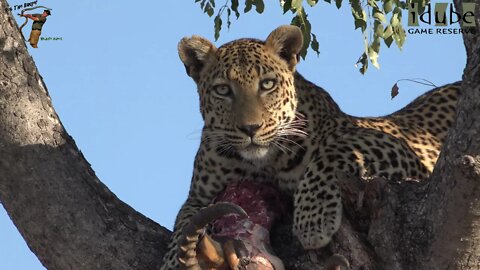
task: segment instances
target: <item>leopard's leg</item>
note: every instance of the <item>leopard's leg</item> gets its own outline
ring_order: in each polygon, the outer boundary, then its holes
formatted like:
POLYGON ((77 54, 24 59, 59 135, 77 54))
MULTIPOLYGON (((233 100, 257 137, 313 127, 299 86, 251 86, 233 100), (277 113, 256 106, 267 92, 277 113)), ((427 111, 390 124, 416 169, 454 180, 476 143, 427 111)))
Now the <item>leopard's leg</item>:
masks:
POLYGON ((370 129, 357 128, 347 131, 335 137, 329 144, 323 145, 317 157, 312 158, 294 194, 294 224, 293 229, 305 249, 316 249, 327 245, 340 226, 342 214, 341 193, 337 183, 336 172, 343 172, 353 176, 362 177, 380 176, 389 179, 399 180, 411 177, 422 177, 428 175, 428 169, 423 165, 421 160, 409 146, 406 142, 385 133, 370 129))
POLYGON ((181 208, 178 214, 175 222, 174 231, 168 246, 168 251, 164 256, 162 270, 174 270, 179 269, 179 264, 178 257, 183 228, 190 222, 191 217, 195 215, 200 209, 209 205, 220 191, 225 188, 226 183, 240 179, 233 171, 229 173, 221 172, 222 164, 228 163, 220 157, 215 155, 211 150, 206 150, 202 144, 195 159, 193 176, 188 197, 186 201, 181 208), (205 162, 208 160, 216 160, 215 165, 211 162, 205 162))
POLYGON ((305 249, 317 249, 327 245, 330 241, 333 234, 338 230, 341 223, 342 212, 341 195, 335 179, 334 170, 330 165, 323 164, 323 160, 318 160, 308 166, 304 176, 300 182, 294 195, 294 215, 293 232, 298 238, 305 249))
POLYGON ((192 200, 187 199, 177 216, 173 233, 170 240, 168 247, 168 252, 164 255, 163 260, 163 264, 160 270, 174 270, 179 269, 178 253, 179 249, 180 240, 182 235, 182 230, 189 222, 190 218, 202 208, 207 205, 203 205, 190 201, 192 200))

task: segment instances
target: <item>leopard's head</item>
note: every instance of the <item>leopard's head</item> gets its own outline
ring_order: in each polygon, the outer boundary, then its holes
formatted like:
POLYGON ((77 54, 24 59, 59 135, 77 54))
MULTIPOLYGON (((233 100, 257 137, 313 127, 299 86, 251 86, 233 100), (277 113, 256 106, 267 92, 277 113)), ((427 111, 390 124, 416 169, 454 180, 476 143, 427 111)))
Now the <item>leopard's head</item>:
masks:
POLYGON ((219 152, 237 151, 244 159, 255 160, 263 158, 274 149, 284 150, 284 143, 288 141, 288 136, 300 136, 304 134, 298 127, 298 120, 296 113, 297 102, 294 84, 294 77, 295 69, 303 43, 302 33, 298 27, 292 26, 281 26, 272 32, 265 41, 250 39, 241 39, 233 41, 216 48, 210 41, 198 36, 186 37, 181 40, 178 47, 180 57, 186 68, 188 74, 196 82, 200 99, 200 105, 202 116, 205 122, 203 139, 213 142, 219 152))

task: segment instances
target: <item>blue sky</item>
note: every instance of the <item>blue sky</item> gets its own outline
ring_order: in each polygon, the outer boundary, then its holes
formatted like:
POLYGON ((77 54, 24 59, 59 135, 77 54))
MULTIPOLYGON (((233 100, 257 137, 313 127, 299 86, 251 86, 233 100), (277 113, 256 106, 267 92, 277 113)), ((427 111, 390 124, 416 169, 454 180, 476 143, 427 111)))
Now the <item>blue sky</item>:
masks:
MULTIPOLYGON (((29 49, 41 74, 46 82, 56 110, 65 126, 99 177, 119 198, 162 225, 171 228, 176 214, 187 195, 195 152, 198 146, 202 124, 198 106, 198 98, 194 83, 186 74, 176 51, 177 43, 182 37, 197 34, 213 40, 213 27, 212 18, 207 17, 193 1, 166 1, 162 7, 158 1, 100 1, 56 1, 38 0, 38 4, 53 8, 52 13, 42 32, 42 37, 61 37, 62 40, 39 41, 39 49, 29 49)), ((317 57, 312 52, 298 65, 298 69, 305 77, 326 89, 347 113, 360 116, 377 116, 390 113, 404 106, 415 97, 431 88, 407 82, 400 83, 400 95, 390 100, 390 89, 398 79, 425 78, 439 85, 460 80, 466 59, 461 35, 408 35, 403 51, 383 46, 379 58, 381 70, 370 66, 366 75, 362 76, 354 66, 363 49, 361 32, 354 30, 349 6, 337 10, 335 6, 322 2, 309 12, 313 30, 319 39, 321 55, 317 57)), ((0 209, 0 270, 29 270, 44 269, 28 248, 1 206, 0 209)), ((241 37, 265 38, 277 26, 290 23, 291 15, 283 15, 275 0, 268 5, 264 15, 242 14, 238 21, 234 20, 230 31, 223 31, 217 45, 241 37)), ((24 3, 17 0, 9 0, 10 5, 24 3)), ((31 23, 23 29, 27 37, 31 23)))

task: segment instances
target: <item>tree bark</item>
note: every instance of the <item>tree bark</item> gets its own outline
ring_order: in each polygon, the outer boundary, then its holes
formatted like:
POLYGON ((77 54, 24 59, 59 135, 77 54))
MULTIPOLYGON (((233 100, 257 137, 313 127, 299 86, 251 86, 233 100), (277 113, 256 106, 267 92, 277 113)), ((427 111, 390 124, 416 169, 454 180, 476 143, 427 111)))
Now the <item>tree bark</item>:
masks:
MULTIPOLYGON (((121 201, 101 183, 71 138, 66 132, 53 108, 45 85, 25 47, 17 25, 10 12, 3 12, 8 6, 5 0, 0 1, 0 142, 0 200, 30 248, 47 269, 158 269, 170 235, 169 231, 136 211, 121 201)), ((477 0, 476 12, 477 34, 465 34, 464 39, 468 57, 463 79, 462 92, 454 126, 431 178, 426 181, 391 182, 385 179, 358 179, 340 174, 344 199, 345 213, 341 228, 327 248, 316 251, 303 251, 300 244, 291 233, 291 216, 287 218, 272 231, 272 245, 288 269, 322 269, 329 257, 335 253, 343 254, 354 269, 480 269, 480 34, 480 4, 477 0)), ((457 10, 461 10, 459 0, 455 0, 457 10)))
MULTIPOLYGON (((431 244, 424 257, 424 265, 430 268, 459 269, 480 269, 480 118, 480 1, 476 0, 475 18, 476 24, 476 34, 464 34, 463 37, 467 55, 467 62, 463 76, 462 93, 458 105, 456 121, 438 162, 431 181, 429 196, 426 207, 432 214, 432 235, 431 244)), ((456 9, 462 12, 462 1, 455 0, 456 9)))

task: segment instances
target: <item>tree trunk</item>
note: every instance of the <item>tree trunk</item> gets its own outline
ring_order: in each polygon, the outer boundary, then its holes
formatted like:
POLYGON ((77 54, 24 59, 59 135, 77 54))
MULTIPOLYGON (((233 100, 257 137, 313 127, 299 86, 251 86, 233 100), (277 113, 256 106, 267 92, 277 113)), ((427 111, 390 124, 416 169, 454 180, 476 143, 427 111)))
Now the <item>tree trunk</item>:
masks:
MULTIPOLYGON (((429 248, 423 258, 423 262, 426 267, 434 269, 480 269, 480 117, 480 1, 476 0, 475 18, 476 24, 476 34, 463 34, 467 55, 467 62, 463 76, 462 92, 457 111, 456 121, 435 169, 428 194, 429 196, 425 207, 432 216, 431 222, 432 236, 429 242, 429 248)), ((454 0, 456 9, 462 11, 461 0, 454 0)))
MULTIPOLYGON (((6 0, 0 0, 0 134, 0 200, 30 248, 47 269, 159 269, 170 232, 122 202, 101 183, 62 125, 52 106, 46 87, 25 47, 17 25, 10 12, 3 12, 7 7, 6 0)), ((342 175, 341 185, 344 192, 345 217, 340 230, 326 250, 304 252, 291 232, 291 216, 272 231, 272 245, 289 269, 320 269, 334 252, 341 254, 351 263, 352 269, 366 268, 391 269, 480 269, 480 34, 480 4, 477 0, 476 13, 477 35, 465 34, 464 39, 468 57, 463 79, 462 94, 459 102, 456 121, 432 176, 429 180, 420 183, 412 181, 396 183, 383 179, 374 179, 368 182, 342 175)), ((459 0, 455 0, 457 10, 461 10, 459 0)))

